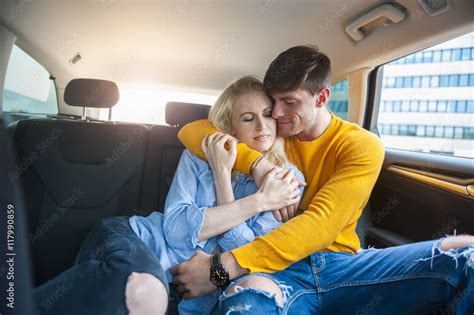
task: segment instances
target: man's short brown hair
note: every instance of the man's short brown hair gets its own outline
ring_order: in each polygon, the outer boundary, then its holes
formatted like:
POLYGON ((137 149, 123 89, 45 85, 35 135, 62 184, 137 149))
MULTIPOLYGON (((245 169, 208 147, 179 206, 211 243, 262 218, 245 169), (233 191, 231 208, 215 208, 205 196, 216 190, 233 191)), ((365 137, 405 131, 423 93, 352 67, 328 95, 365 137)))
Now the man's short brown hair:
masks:
POLYGON ((270 65, 266 72, 264 80, 264 85, 268 94, 277 91, 291 91, 299 88, 303 88, 313 95, 321 89, 330 85, 331 70, 329 58, 319 50, 316 46, 306 45, 301 45, 290 48, 279 55, 270 65))

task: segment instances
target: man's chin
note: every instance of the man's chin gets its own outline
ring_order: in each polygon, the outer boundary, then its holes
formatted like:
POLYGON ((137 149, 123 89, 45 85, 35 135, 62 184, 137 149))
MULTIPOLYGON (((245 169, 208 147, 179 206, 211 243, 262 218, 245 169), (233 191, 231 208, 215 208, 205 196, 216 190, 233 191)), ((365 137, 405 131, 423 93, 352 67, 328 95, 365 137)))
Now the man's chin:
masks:
POLYGON ((284 138, 293 136, 297 134, 297 133, 292 130, 280 128, 277 131, 278 136, 282 137, 284 138))

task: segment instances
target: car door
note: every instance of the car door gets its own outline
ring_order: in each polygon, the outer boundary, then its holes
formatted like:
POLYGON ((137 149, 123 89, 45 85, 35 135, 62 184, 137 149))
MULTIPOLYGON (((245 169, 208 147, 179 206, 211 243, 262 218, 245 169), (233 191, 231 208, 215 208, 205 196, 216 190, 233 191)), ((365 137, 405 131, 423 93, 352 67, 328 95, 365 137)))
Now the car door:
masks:
POLYGON ((380 66, 371 73, 367 111, 365 115, 364 127, 380 135, 386 149, 383 167, 371 197, 371 221, 366 227, 366 244, 377 247, 384 247, 440 238, 448 235, 468 233, 474 235, 474 95, 473 91, 474 81, 473 64, 474 60, 474 32, 380 66))

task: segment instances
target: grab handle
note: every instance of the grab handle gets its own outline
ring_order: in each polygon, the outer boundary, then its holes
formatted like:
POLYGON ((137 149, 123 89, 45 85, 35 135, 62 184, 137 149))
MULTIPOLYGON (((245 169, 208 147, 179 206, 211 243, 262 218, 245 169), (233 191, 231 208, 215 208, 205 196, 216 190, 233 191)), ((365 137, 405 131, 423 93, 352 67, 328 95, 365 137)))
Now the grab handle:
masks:
POLYGON ((362 40, 365 36, 365 35, 361 28, 373 21, 381 17, 384 17, 394 23, 398 23, 406 18, 406 13, 398 7, 391 4, 384 4, 365 13, 346 26, 346 30, 347 34, 356 42, 362 40))

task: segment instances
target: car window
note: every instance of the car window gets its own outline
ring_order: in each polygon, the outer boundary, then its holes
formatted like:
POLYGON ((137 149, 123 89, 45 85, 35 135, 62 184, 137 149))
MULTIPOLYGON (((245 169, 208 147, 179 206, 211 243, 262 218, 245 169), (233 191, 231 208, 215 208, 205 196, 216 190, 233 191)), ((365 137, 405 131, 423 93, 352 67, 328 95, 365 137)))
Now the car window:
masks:
POLYGON ((474 32, 391 62, 383 66, 383 82, 377 127, 385 147, 439 154, 474 158, 474 32))
MULTIPOLYGON (((115 121, 157 124, 166 125, 165 114, 165 104, 171 101, 180 102, 186 102, 209 105, 213 105, 217 98, 217 95, 208 95, 204 94, 169 91, 163 91, 147 89, 120 89, 120 100, 112 109, 112 119, 115 121)), ((100 115, 100 119, 107 120, 109 109, 101 109, 100 115)))
POLYGON ((3 112, 43 114, 58 114, 58 105, 55 84, 47 70, 38 62, 17 46, 15 45, 12 50, 6 75, 3 97, 3 112))
POLYGON ((328 104, 329 109, 336 115, 346 120, 348 115, 348 83, 347 79, 338 82, 332 85, 331 90, 331 95, 330 100, 328 104))

